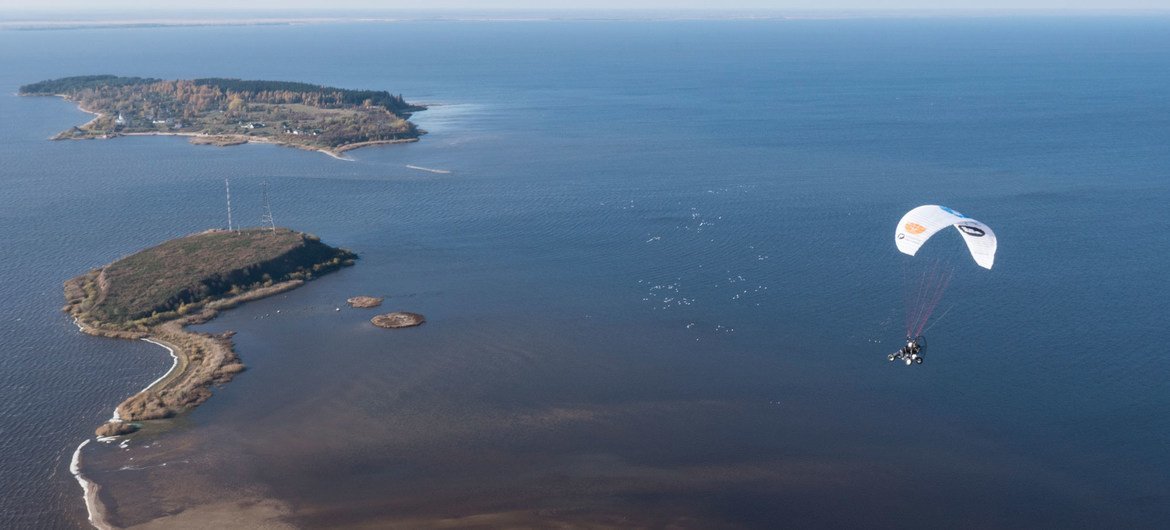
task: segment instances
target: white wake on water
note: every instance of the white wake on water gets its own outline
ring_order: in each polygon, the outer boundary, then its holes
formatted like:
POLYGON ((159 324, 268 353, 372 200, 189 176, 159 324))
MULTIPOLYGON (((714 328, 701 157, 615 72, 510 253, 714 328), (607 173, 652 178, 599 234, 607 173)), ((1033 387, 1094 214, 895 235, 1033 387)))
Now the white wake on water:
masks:
POLYGON ((420 166, 412 165, 405 165, 406 168, 422 171, 438 174, 449 174, 452 172, 449 170, 438 169, 432 168, 428 168, 420 166))

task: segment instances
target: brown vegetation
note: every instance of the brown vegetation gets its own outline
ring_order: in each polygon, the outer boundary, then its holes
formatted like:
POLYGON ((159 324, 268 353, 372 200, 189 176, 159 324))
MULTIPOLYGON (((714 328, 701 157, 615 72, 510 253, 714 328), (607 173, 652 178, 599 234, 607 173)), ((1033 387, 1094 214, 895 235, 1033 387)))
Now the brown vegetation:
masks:
POLYGON ((125 435, 135 432, 139 429, 138 426, 132 423, 116 421, 111 421, 104 424, 95 430, 95 435, 99 437, 107 437, 125 435))
POLYGON ((378 327, 389 329, 411 327, 420 325, 425 322, 425 318, 419 314, 407 312, 393 312, 376 316, 371 319, 371 323, 378 327))
POLYGON ((197 135, 189 137, 189 142, 194 145, 230 146, 239 145, 248 143, 249 139, 245 136, 237 135, 197 135))

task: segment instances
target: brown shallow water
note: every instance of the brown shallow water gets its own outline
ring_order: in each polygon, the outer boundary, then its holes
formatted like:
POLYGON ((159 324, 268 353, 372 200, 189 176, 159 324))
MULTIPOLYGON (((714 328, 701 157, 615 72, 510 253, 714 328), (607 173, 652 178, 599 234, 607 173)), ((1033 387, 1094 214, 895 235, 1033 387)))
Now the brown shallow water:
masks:
MULTIPOLYGON (((668 330, 583 315, 518 309, 478 315, 446 293, 387 301, 433 314, 427 326, 389 332, 368 324, 369 310, 332 308, 362 275, 346 271, 291 293, 233 310, 206 328, 238 330, 237 345, 251 369, 193 413, 131 438, 126 447, 106 443, 86 453, 86 474, 101 485, 111 522, 127 526, 149 523, 171 527, 221 519, 249 526, 370 527, 407 528, 497 526, 542 528, 558 525, 601 527, 765 527, 775 523, 897 524, 905 515, 886 509, 906 490, 926 502, 948 498, 952 510, 964 491, 989 492, 1005 487, 1022 491, 1077 488, 989 441, 963 422, 941 417, 900 397, 888 403, 835 384, 833 375, 805 370, 792 355, 781 361, 747 357, 735 335, 695 336, 676 326, 668 330), (912 442, 916 430, 931 431, 924 441, 912 442)), ((949 515, 927 510, 920 516, 939 522, 949 515)), ((957 504, 978 513, 976 496, 957 504)))

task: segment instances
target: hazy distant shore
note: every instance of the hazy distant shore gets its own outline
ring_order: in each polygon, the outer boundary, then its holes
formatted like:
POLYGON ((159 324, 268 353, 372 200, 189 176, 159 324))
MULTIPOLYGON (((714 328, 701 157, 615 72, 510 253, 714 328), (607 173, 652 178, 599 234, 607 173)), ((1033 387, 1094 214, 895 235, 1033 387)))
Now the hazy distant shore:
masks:
POLYGON ((248 18, 242 19, 220 18, 195 18, 191 19, 177 18, 127 18, 125 19, 99 20, 11 20, 0 22, 0 30, 22 30, 26 31, 45 30, 112 29, 127 28, 125 29, 162 27, 244 26, 277 26, 355 22, 387 23, 399 21, 395 19, 295 18, 248 18))
POLYGON ((1170 16, 1170 9, 989 9, 617 9, 561 9, 527 10, 522 9, 376 10, 345 12, 304 11, 304 16, 288 16, 287 11, 277 16, 264 16, 262 10, 253 11, 254 16, 209 16, 205 13, 184 14, 162 10, 144 14, 126 13, 110 15, 106 18, 79 18, 76 13, 18 12, 0 23, 0 30, 37 31, 96 29, 130 29, 179 27, 234 26, 281 26, 346 23, 384 24, 423 21, 461 21, 500 22, 577 20, 612 21, 751 20, 781 20, 905 18, 1008 17, 1017 16, 1076 17, 1121 16, 1170 16))

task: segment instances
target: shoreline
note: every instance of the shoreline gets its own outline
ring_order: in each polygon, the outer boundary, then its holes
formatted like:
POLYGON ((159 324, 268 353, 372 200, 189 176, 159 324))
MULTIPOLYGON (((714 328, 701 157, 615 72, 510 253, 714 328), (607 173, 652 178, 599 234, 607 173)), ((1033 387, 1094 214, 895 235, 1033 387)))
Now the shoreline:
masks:
MULTIPOLYGON (((53 138, 57 140, 83 140, 100 139, 104 140, 119 137, 146 136, 167 136, 186 137, 190 139, 201 138, 222 138, 239 142, 235 145, 251 143, 274 145, 321 153, 342 161, 352 162, 354 159, 344 155, 345 152, 365 147, 380 145, 388 145, 419 142, 419 138, 369 141, 343 145, 333 149, 315 147, 285 142, 265 137, 252 136, 241 134, 214 134, 187 132, 140 132, 120 133, 102 138, 93 137, 87 138, 53 138)), ((91 121, 97 120, 100 116, 91 121)))
POLYGON ((246 369, 239 360, 231 340, 232 332, 216 335, 187 331, 186 326, 206 323, 218 316, 219 311, 232 308, 246 302, 284 293, 303 285, 304 280, 290 280, 230 297, 208 302, 201 312, 153 325, 147 331, 135 332, 104 329, 85 322, 75 314, 74 323, 82 333, 94 336, 145 341, 163 347, 172 358, 172 366, 161 376, 117 405, 111 418, 94 433, 99 441, 107 442, 138 429, 133 423, 170 417, 194 408, 210 397, 210 387, 230 381, 238 373, 246 369), (174 403, 173 395, 182 396, 174 403))
MULTIPOLYGON (((84 447, 95 439, 100 442, 107 443, 113 442, 118 436, 99 437, 93 439, 87 438, 80 443, 73 453, 69 469, 83 490, 83 498, 89 523, 98 530, 113 530, 113 526, 106 520, 106 509, 99 497, 100 485, 83 474, 81 470, 81 453, 84 447)), ((148 338, 142 338, 143 341, 163 347, 172 358, 172 365, 165 373, 134 395, 144 393, 169 377, 179 365, 179 358, 176 354, 175 348, 159 341, 148 338)), ((117 405, 108 423, 123 423, 117 405)), ((83 325, 75 317, 74 322, 82 332, 88 334, 83 325)))
MULTIPOLYGON (((138 339, 164 348, 172 358, 172 365, 165 373, 117 405, 110 419, 104 425, 129 423, 163 418, 124 419, 121 412, 124 405, 151 393, 158 393, 180 382, 192 365, 190 355, 182 348, 152 335, 137 338, 138 339)), ((100 485, 85 476, 82 471, 81 454, 84 447, 94 440, 105 443, 111 443, 124 434, 101 436, 95 433, 95 437, 84 439, 74 451, 69 468, 71 473, 81 487, 89 524, 100 530, 114 530, 114 526, 107 521, 106 509, 99 497, 100 485)), ((303 280, 290 280, 270 287, 211 302, 208 308, 196 315, 166 322, 153 328, 161 328, 168 325, 178 328, 178 332, 197 337, 203 336, 183 329, 188 325, 205 323, 218 315, 218 311, 233 308, 243 303, 287 292, 304 284, 303 280)), ((118 336, 120 332, 109 332, 89 326, 75 316, 73 322, 83 334, 109 338, 132 338, 124 336, 118 336)))
MULTIPOLYGON (((172 359, 172 365, 164 374, 149 384, 144 388, 137 393, 139 394, 149 391, 161 383, 175 373, 180 364, 180 359, 176 352, 176 347, 157 340, 146 337, 140 340, 162 347, 167 350, 172 359)), ((113 418, 122 421, 117 408, 115 408, 113 418)))
MULTIPOLYGON (((152 131, 150 132, 137 132, 115 133, 109 135, 82 137, 62 137, 63 132, 48 139, 53 140, 89 140, 100 139, 105 140, 118 137, 139 136, 169 136, 188 137, 193 144, 195 138, 222 138, 238 142, 231 145, 254 143, 275 145, 322 153, 338 160, 351 162, 355 160, 342 153, 364 147, 419 142, 419 137, 387 140, 377 140, 344 144, 335 148, 326 148, 286 142, 266 137, 234 133, 222 134, 211 134, 200 132, 176 132, 152 131)), ((104 116, 102 113, 84 108, 81 103, 77 102, 77 108, 83 112, 94 115, 92 119, 82 125, 73 127, 82 130, 104 116)), ((52 97, 58 97, 70 102, 76 102, 65 94, 52 94, 52 97)), ((35 95, 26 95, 27 98, 35 95)), ((204 145, 216 145, 210 143, 204 145)))
POLYGON ((172 365, 167 372, 152 382, 139 392, 144 392, 152 389, 157 384, 164 380, 174 372, 179 363, 179 357, 176 355, 174 346, 147 337, 141 339, 142 341, 157 345, 167 350, 169 355, 172 357, 172 365))
MULTIPOLYGON (((156 379, 134 395, 140 394, 150 390, 165 379, 172 375, 179 365, 180 358, 176 353, 175 347, 154 339, 148 337, 140 338, 140 340, 159 346, 167 350, 172 359, 172 365, 163 375, 156 379)), ((75 316, 73 322, 81 333, 93 336, 104 336, 94 332, 88 331, 86 326, 75 316)), ((123 422, 117 407, 115 407, 111 418, 108 422, 123 422)), ((110 437, 97 437, 98 441, 111 441, 115 436, 110 437)))
MULTIPOLYGON (((92 119, 79 127, 79 128, 88 126, 92 124, 96 121, 104 116, 102 113, 84 108, 82 104, 78 101, 77 107, 80 111, 94 115, 92 119)), ((67 101, 73 102, 66 95, 62 94, 54 94, 55 97, 59 97, 67 101)), ((55 139, 54 137, 49 139, 55 139)))
POLYGON ((112 526, 106 521, 105 508, 97 496, 101 486, 85 477, 81 470, 81 451, 91 440, 87 438, 74 451, 69 468, 71 473, 81 486, 83 491, 83 498, 86 508, 88 522, 95 528, 102 530, 112 530, 112 526))
MULTIPOLYGON (((107 275, 136 270, 129 260, 142 253, 149 260, 173 260, 175 249, 193 253, 181 242, 194 241, 201 259, 207 253, 226 252, 221 230, 210 230, 175 239, 128 256, 63 282, 66 305, 61 309, 69 315, 80 333, 100 337, 143 341, 163 348, 172 359, 170 368, 115 406, 111 416, 77 446, 69 469, 81 487, 90 525, 100 529, 116 528, 109 519, 117 514, 115 503, 105 507, 99 494, 100 485, 83 474, 83 451, 95 441, 126 447, 132 433, 145 429, 150 432, 168 429, 172 424, 150 422, 184 415, 211 398, 214 389, 227 383, 246 368, 234 349, 233 330, 214 333, 186 329, 210 321, 224 311, 248 302, 285 293, 302 286, 313 277, 353 264, 357 256, 350 251, 325 245, 315 236, 282 228, 280 232, 273 230, 272 237, 282 236, 273 245, 256 247, 257 254, 235 259, 225 256, 229 273, 213 268, 198 271, 192 278, 203 278, 212 273, 230 275, 239 270, 248 270, 255 277, 243 276, 232 279, 233 284, 188 300, 177 307, 159 305, 147 318, 136 318, 140 313, 130 313, 120 304, 109 314, 104 306, 110 298, 124 295, 126 289, 141 288, 135 281, 155 285, 159 280, 149 275, 134 278, 124 285, 113 285, 107 275), (264 271, 263 283, 258 271, 264 271)), ((251 229, 243 233, 268 243, 268 229, 251 229)))

